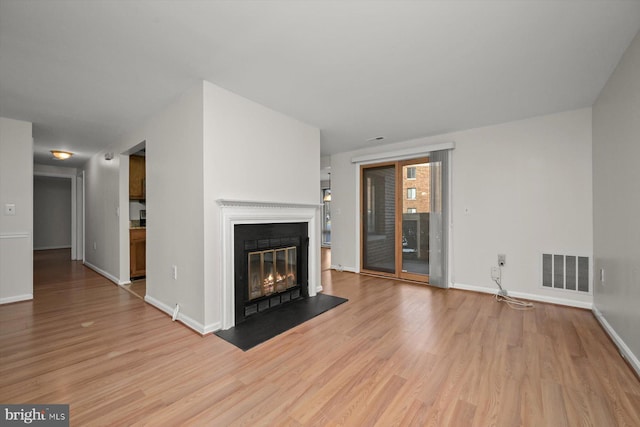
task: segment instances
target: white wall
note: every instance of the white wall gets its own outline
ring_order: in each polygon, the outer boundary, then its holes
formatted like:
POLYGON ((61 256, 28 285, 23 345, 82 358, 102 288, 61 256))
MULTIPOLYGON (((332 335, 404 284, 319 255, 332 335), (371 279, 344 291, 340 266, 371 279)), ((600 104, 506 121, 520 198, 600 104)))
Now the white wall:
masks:
MULTIPOLYGON (((215 200, 221 199, 308 204, 318 204, 318 188, 320 165, 320 137, 319 130, 209 83, 204 82, 204 155, 205 251, 205 302, 206 324, 209 329, 219 327, 221 320, 221 244, 219 208, 215 200)), ((319 237, 320 229, 312 231, 319 237)), ((317 272, 321 268, 317 259, 317 272)))
POLYGON ((454 279, 456 283, 494 288, 490 276, 490 267, 496 265, 498 253, 507 254, 507 264, 503 271, 503 286, 511 291, 536 295, 551 299, 566 299, 590 304, 593 296, 567 291, 540 288, 541 252, 573 255, 592 256, 593 248, 592 227, 591 136, 591 109, 582 109, 463 132, 453 136, 456 142, 453 171, 454 279), (470 209, 470 214, 465 214, 464 208, 470 209))
POLYGON ((33 299, 33 254, 32 250, 33 216, 33 152, 32 123, 4 118, 0 118, 0 304, 29 299, 33 299), (15 216, 10 216, 5 215, 5 204, 15 204, 15 216))
POLYGON ((164 310, 170 310, 179 302, 183 318, 203 323, 203 279, 202 124, 202 84, 198 85, 117 142, 93 156, 85 165, 86 215, 86 262, 116 283, 123 284, 129 282, 129 237, 128 156, 136 147, 146 140, 146 173, 147 243, 146 247, 147 299, 164 310), (178 265, 178 280, 172 280, 171 265, 178 265), (105 153, 116 153, 112 161, 105 160, 105 153))
POLYGON ((47 177, 35 175, 34 183, 33 201, 34 205, 33 244, 34 250, 65 248, 70 248, 72 240, 72 226, 71 222, 72 208, 72 178, 47 177))
POLYGON ((628 359, 640 375, 640 308, 640 214, 640 200, 638 186, 640 179, 640 168, 637 163, 640 158, 640 70, 640 32, 623 56, 619 64, 600 94, 593 108, 593 117, 594 245, 595 269, 599 280, 599 270, 604 268, 604 282, 596 281, 594 300, 594 310, 628 359))
POLYGON ((85 257, 85 264, 117 283, 120 281, 119 274, 120 261, 119 254, 119 212, 120 208, 119 191, 119 156, 110 161, 104 160, 105 151, 97 153, 84 164, 85 178, 84 182, 85 190, 85 233, 84 237, 85 257))
POLYGON ((34 164, 33 167, 34 176, 45 177, 67 178, 70 182, 72 195, 71 198, 71 256, 73 260, 83 260, 84 241, 83 232, 84 228, 83 221, 83 199, 84 195, 83 184, 83 174, 78 169, 61 166, 55 166, 39 164, 34 164))
POLYGON ((353 156, 423 146, 451 141, 455 142, 452 158, 452 278, 455 286, 490 292, 495 288, 490 276, 490 267, 497 265, 497 253, 507 254, 507 264, 503 271, 503 285, 512 293, 537 299, 590 307, 592 296, 573 292, 542 288, 540 284, 540 256, 543 251, 592 256, 591 135, 591 109, 583 109, 442 135, 332 156, 332 265, 357 270, 357 187, 358 167, 350 162, 353 156))
POLYGON ((57 166, 38 164, 34 164, 33 169, 34 175, 44 176, 67 177, 71 178, 77 176, 78 170, 75 168, 66 167, 62 166, 57 166))
POLYGON ((219 267, 221 247, 217 200, 221 198, 246 200, 317 204, 320 154, 318 130, 203 81, 116 144, 95 155, 85 166, 86 206, 86 259, 91 266, 120 284, 128 282, 129 266, 128 222, 130 217, 128 194, 128 155, 144 140, 146 145, 147 273, 147 301, 165 311, 171 312, 178 303, 180 310, 179 319, 200 332, 216 329, 221 320, 220 304, 221 282, 219 267), (121 153, 110 162, 103 159, 106 152, 121 153), (177 266, 177 281, 172 278, 172 265, 177 266))
POLYGON ((146 210, 146 204, 140 201, 136 200, 131 200, 129 203, 129 219, 132 220, 140 220, 140 211, 142 210, 146 210))
POLYGON ((203 117, 202 85, 198 84, 173 104, 148 122, 140 134, 131 142, 146 140, 147 278, 147 299, 162 307, 172 309, 179 303, 183 321, 193 326, 204 324, 204 262, 203 175, 203 117), (177 281, 171 277, 171 265, 177 266, 177 281))

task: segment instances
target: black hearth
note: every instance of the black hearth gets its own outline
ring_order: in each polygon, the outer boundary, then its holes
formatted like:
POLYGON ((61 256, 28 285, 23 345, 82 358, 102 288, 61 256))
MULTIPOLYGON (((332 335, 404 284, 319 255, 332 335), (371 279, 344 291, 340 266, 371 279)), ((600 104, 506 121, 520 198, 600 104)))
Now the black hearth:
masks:
POLYGON ((251 315, 262 312, 300 298, 308 297, 308 222, 296 223, 243 224, 234 226, 235 313, 235 325, 239 324, 251 315))

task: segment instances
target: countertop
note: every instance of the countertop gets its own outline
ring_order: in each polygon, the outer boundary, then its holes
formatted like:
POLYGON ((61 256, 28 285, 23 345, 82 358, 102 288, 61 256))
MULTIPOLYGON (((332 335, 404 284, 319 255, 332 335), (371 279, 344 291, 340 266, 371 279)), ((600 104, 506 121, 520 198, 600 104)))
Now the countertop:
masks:
POLYGON ((137 229, 146 229, 146 226, 140 226, 140 220, 130 220, 129 223, 130 227, 129 228, 130 230, 137 229))

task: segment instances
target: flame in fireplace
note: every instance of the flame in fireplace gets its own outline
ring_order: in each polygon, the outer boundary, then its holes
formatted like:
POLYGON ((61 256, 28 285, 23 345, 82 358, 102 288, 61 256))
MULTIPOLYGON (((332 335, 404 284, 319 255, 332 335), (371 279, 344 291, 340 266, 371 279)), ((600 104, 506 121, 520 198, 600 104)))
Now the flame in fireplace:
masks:
POLYGON ((274 279, 272 274, 269 274, 264 280, 263 289, 265 294, 269 294, 274 292, 274 279))

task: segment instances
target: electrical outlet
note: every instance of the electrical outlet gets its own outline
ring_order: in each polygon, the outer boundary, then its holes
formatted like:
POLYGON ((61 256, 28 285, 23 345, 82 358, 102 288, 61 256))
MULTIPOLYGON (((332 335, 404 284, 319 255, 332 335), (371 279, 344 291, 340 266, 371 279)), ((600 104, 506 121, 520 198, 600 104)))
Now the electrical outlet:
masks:
POLYGON ((500 267, 504 267, 506 263, 506 255, 504 254, 498 254, 498 264, 500 267))
POLYGON ((492 267, 491 270, 491 278, 494 280, 499 280, 501 277, 501 272, 499 267, 492 267))

